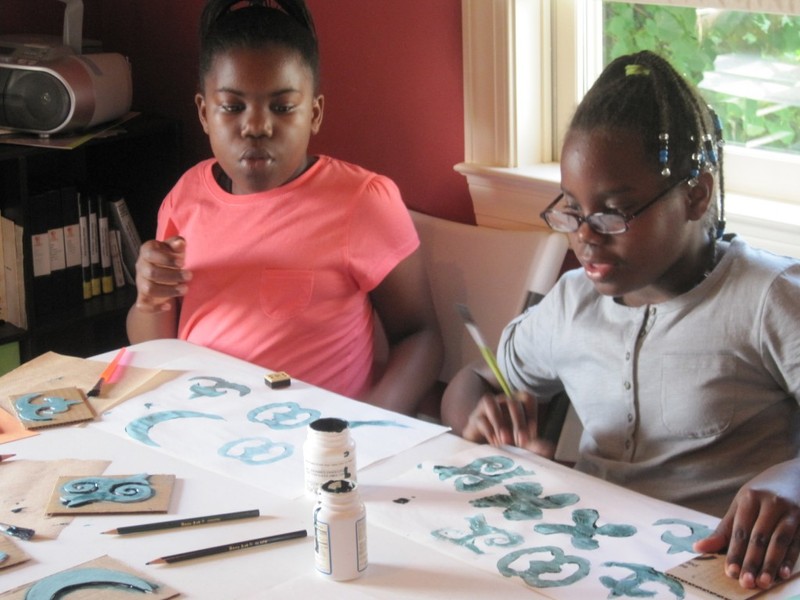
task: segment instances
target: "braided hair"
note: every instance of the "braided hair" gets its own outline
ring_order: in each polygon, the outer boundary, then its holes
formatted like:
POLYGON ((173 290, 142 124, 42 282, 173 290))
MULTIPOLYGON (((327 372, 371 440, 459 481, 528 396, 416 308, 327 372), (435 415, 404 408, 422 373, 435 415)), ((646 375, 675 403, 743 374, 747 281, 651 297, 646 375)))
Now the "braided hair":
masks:
POLYGON ((312 17, 303 0, 251 0, 247 3, 240 0, 207 0, 200 19, 200 48, 199 73, 201 86, 213 63, 214 58, 221 53, 240 48, 260 48, 271 44, 275 44, 297 52, 311 70, 315 91, 319 86, 320 75, 318 42, 312 17))
POLYGON ((599 128, 626 130, 636 135, 643 141, 646 158, 656 170, 671 182, 696 179, 703 171, 718 173, 717 191, 719 206, 713 205, 708 210, 713 239, 721 237, 724 231, 724 183, 722 174, 723 142, 720 120, 715 112, 702 98, 696 89, 690 84, 664 59, 649 50, 619 57, 608 65, 576 109, 568 129, 587 131, 599 128))

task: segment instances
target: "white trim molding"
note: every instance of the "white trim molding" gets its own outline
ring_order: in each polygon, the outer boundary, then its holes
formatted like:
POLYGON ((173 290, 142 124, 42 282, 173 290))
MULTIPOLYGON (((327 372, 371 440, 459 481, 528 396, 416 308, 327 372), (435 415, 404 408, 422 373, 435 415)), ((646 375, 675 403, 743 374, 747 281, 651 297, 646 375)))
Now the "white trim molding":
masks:
MULTIPOLYGON (((596 64, 583 64, 602 59, 594 53, 584 51, 587 45, 595 46, 601 4, 594 0, 462 0, 465 128, 465 160, 453 168, 467 178, 477 223, 486 226, 515 229, 535 229, 545 227, 538 215, 559 192, 560 175, 557 160, 558 130, 564 127, 587 83, 581 79, 599 71, 596 64), (556 59, 575 65, 575 69, 556 69, 556 59)), ((771 199, 761 176, 748 186, 728 187, 727 218, 729 231, 740 233, 754 245, 800 258, 800 205, 790 200, 771 199)), ((705 0, 704 6, 800 14, 800 0, 705 0)), ((697 5, 697 0, 639 0, 697 5)), ((732 150, 728 166, 736 170, 736 158, 732 150)))

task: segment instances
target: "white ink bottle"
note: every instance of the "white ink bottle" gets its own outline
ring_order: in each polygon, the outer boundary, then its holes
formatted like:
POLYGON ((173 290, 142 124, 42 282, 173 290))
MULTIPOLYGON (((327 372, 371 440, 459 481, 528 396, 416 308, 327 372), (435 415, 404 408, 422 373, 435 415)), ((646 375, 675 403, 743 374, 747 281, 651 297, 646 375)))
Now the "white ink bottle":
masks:
POLYGON ((367 551, 366 512, 355 482, 347 480, 330 480, 319 487, 317 504, 314 511, 315 551, 315 565, 318 572, 333 580, 340 581, 350 580, 359 577, 368 566, 367 551))
POLYGON ((351 438, 348 422, 342 419, 334 418, 319 418, 308 425, 308 435, 303 447, 304 461, 304 475, 306 495, 311 498, 316 498, 319 487, 327 481, 343 479, 357 481, 355 443, 351 438))

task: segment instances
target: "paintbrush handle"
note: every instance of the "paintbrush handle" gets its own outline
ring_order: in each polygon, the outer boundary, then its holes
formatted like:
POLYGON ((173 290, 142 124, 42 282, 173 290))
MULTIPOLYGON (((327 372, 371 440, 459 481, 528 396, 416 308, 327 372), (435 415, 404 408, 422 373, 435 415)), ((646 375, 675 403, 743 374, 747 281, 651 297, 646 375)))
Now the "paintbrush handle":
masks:
POLYGON ((509 385, 499 368, 495 357, 490 348, 486 346, 481 346, 480 349, 482 355, 485 361, 498 381, 501 388, 505 395, 513 399, 513 395, 509 385))

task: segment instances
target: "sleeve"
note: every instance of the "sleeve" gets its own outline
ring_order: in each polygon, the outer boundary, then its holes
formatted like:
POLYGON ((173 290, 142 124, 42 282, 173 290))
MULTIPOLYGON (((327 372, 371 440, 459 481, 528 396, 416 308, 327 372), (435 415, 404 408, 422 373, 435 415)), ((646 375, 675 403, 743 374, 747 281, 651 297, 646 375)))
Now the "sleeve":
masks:
POLYGON ((564 293, 565 279, 563 276, 541 301, 528 309, 509 323, 502 332, 498 347, 498 365, 512 389, 527 390, 541 399, 547 399, 564 390, 553 359, 553 344, 555 340, 555 333, 560 329, 558 324, 564 317, 564 293))
POLYGON ((353 276, 363 291, 368 292, 377 287, 396 266, 416 250, 419 245, 419 239, 410 216, 395 183, 388 178, 379 175, 375 175, 366 182, 361 191, 361 198, 356 202, 351 216, 347 244, 348 259, 353 276))
POLYGON ((800 402, 800 337, 797 333, 800 328, 800 303, 796 302, 800 294, 800 263, 796 263, 783 271, 771 284, 766 294, 762 316, 762 354, 765 358, 767 368, 776 380, 796 401, 800 402))

